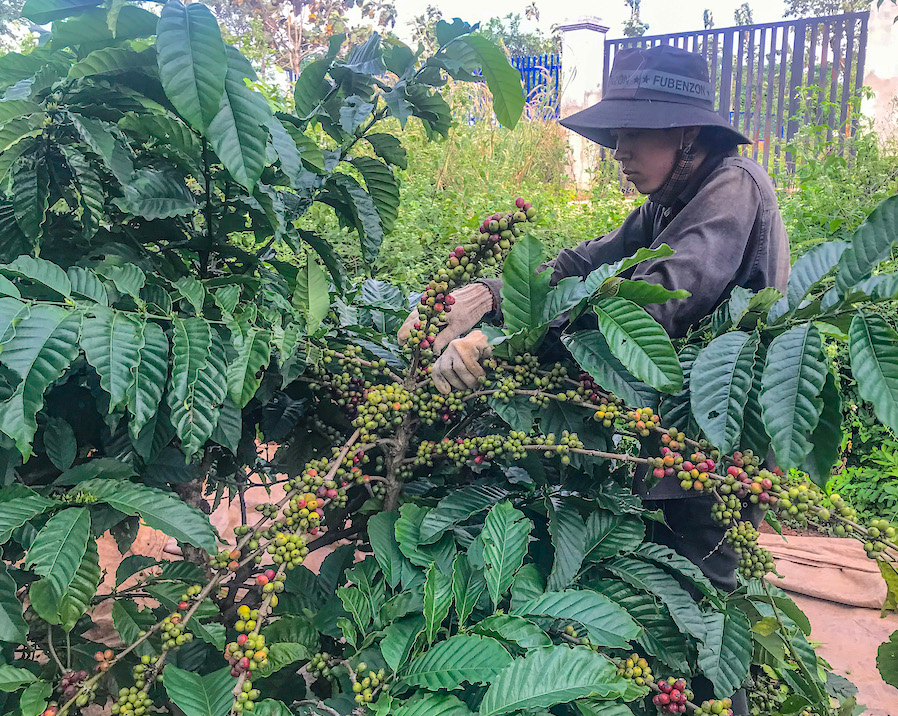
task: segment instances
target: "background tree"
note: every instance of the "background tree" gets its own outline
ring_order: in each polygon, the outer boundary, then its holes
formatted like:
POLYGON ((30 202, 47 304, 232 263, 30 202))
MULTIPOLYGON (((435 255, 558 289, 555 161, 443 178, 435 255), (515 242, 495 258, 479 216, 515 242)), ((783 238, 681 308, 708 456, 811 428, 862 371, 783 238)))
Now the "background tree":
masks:
POLYGON ((754 24, 753 11, 748 2, 745 2, 734 11, 734 20, 737 26, 742 26, 754 24))
POLYGON ((536 55, 558 51, 559 43, 558 36, 547 36, 538 29, 532 32, 526 32, 521 29, 523 17, 517 13, 510 13, 503 18, 495 17, 491 18, 481 27, 481 32, 493 42, 501 42, 512 56, 536 55))
POLYGON ((785 0, 785 6, 784 17, 810 17, 868 10, 872 4, 872 0, 785 0))
POLYGON ((703 13, 703 23, 705 29, 710 29, 714 27, 714 23, 713 14, 710 9, 706 8, 703 13))
POLYGON ((624 23, 623 34, 628 37, 636 37, 644 35, 650 26, 641 20, 641 0, 625 0, 625 4, 630 8, 630 18, 624 23))

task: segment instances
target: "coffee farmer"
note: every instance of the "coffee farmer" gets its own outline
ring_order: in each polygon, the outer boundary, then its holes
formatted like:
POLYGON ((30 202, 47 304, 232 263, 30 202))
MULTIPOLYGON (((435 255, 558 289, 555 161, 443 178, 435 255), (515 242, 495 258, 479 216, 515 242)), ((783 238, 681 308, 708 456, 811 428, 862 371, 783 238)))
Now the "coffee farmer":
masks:
MULTIPOLYGON (((689 298, 647 306, 647 310, 674 338, 680 337, 726 300, 737 285, 756 291, 772 286, 785 293, 790 266, 788 241, 771 180, 758 162, 737 155, 737 145, 751 143, 713 110, 714 87, 710 84, 707 64, 701 56, 665 45, 649 49, 626 49, 617 54, 602 101, 562 121, 562 125, 611 150, 627 177, 648 200, 611 233, 563 251, 542 269, 552 271, 551 284, 569 276, 585 277, 595 268, 633 254, 640 248, 669 244, 675 255, 643 262, 624 276, 690 292, 689 298)), ((709 498, 682 491, 678 483, 665 480, 648 490, 638 477, 636 490, 663 510, 669 526, 656 529, 655 540, 669 545, 698 565, 717 587, 730 591, 736 587, 737 556, 723 541, 723 528, 711 520, 709 498)), ((472 329, 483 319, 500 316, 500 281, 486 279, 455 291, 453 310, 432 346, 439 357, 432 369, 433 382, 442 393, 474 387, 484 372, 480 362, 491 352, 484 333, 472 329)), ((414 312, 400 329, 400 341, 405 341, 418 315, 414 312)))

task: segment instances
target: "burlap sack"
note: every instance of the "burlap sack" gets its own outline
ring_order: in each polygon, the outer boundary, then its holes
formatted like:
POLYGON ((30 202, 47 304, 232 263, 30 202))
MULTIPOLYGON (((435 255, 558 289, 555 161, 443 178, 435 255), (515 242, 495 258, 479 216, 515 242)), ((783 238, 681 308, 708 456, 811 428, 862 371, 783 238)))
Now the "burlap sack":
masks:
POLYGON ((778 535, 761 533, 758 543, 773 554, 782 579, 772 575, 768 577, 771 583, 787 591, 847 605, 879 609, 883 604, 886 594, 886 586, 875 561, 868 558, 860 542, 852 539, 794 536, 782 537, 778 535))

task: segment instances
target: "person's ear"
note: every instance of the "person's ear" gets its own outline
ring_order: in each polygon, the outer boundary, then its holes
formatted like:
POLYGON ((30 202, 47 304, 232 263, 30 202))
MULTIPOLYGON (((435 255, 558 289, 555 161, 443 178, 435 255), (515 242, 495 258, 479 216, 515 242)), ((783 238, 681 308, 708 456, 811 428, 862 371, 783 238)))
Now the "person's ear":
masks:
POLYGON ((702 127, 695 126, 690 127, 685 127, 683 135, 683 145, 688 146, 694 143, 698 137, 702 127))

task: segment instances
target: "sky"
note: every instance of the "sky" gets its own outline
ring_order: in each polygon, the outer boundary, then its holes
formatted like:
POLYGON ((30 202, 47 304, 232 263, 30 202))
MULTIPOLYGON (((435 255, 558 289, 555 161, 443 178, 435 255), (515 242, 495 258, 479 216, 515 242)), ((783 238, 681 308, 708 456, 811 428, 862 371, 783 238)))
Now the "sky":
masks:
MULTIPOLYGON (((695 30, 703 28, 703 12, 707 8, 712 11, 716 27, 732 26, 734 10, 742 4, 742 0, 642 0, 642 20, 650 25, 648 34, 695 30)), ((414 16, 423 13, 428 4, 434 5, 442 11, 444 18, 460 17, 467 22, 479 22, 494 16, 504 16, 510 13, 523 13, 529 0, 433 0, 394 0, 398 13, 398 19, 395 31, 403 39, 410 40, 408 23, 414 16)), ((539 27, 547 32, 552 25, 583 16, 597 16, 610 27, 608 38, 622 37, 622 26, 629 13, 623 0, 535 0, 540 13, 539 27)), ((767 22, 782 19, 784 5, 783 0, 749 0, 756 22, 767 22)), ((528 23, 524 29, 533 27, 528 23)))

